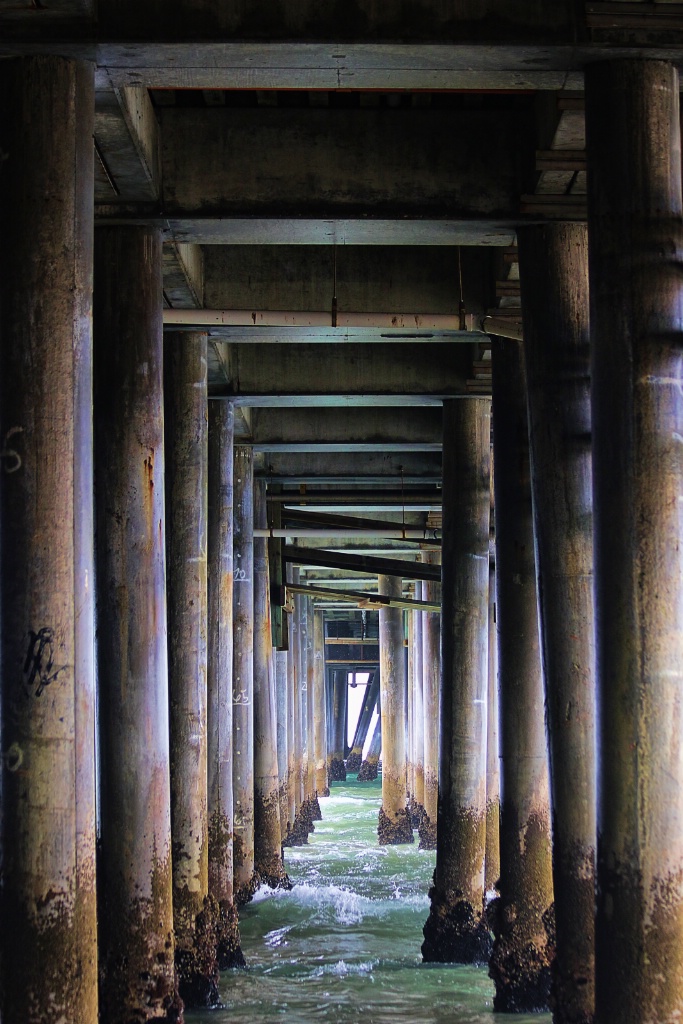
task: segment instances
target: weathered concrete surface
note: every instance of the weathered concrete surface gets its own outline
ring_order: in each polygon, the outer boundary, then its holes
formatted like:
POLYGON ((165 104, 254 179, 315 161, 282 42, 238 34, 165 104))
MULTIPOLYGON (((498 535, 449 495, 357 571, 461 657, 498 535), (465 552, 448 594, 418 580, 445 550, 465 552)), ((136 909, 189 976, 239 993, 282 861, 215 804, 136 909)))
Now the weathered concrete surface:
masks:
MULTIPOLYGON (((278 760, 277 745, 277 716, 270 611, 270 588, 266 538, 253 538, 254 604, 253 690, 254 698, 254 843, 255 871, 259 879, 273 888, 290 887, 282 862, 282 840, 280 822, 278 760)), ((266 485, 264 481, 254 483, 254 525, 261 527, 267 523, 266 498, 266 485)))
MULTIPOLYGON (((414 840, 408 802, 405 738, 407 710, 406 701, 403 611, 399 608, 381 607, 379 611, 380 699, 382 746, 382 805, 380 809, 378 832, 380 845, 410 843, 414 840)), ((401 577, 379 575, 379 593, 392 597, 400 597, 402 590, 401 577)))
POLYGON ((486 818, 485 891, 490 894, 497 886, 500 879, 500 771, 499 726, 498 673, 497 642, 495 615, 495 569, 490 565, 489 582, 489 621, 487 714, 486 818))
POLYGON ((168 241, 163 245, 163 287, 165 303, 176 309, 190 309, 204 306, 204 250, 198 245, 168 241))
POLYGON ((596 794, 595 769, 595 663, 593 597, 593 544, 589 339, 588 241, 586 226, 565 224, 522 229, 518 237, 524 316, 524 351, 528 388, 530 449, 541 643, 549 749, 553 845, 553 871, 556 941, 551 999, 557 1024, 583 1024, 592 1020, 594 1011, 596 794))
POLYGON ((100 905, 100 993, 102 1018, 115 1024, 152 1020, 175 1020, 179 1011, 174 964, 169 766, 169 731, 165 537, 163 399, 162 395, 161 234, 154 228, 119 227, 97 230, 95 240, 95 280, 94 303, 95 355, 97 562, 100 751, 101 763, 101 849, 98 894, 100 905))
MULTIPOLYGON (((414 827, 418 827, 424 816, 424 733, 423 686, 424 621, 420 610, 411 613, 409 622, 413 623, 408 635, 409 653, 408 665, 409 673, 408 697, 409 701, 409 730, 411 753, 409 759, 409 765, 412 760, 412 779, 409 774, 409 789, 411 800, 411 815, 414 827)), ((415 599, 423 600, 422 594, 425 583, 415 583, 415 599)))
MULTIPOLYGON (((453 284, 457 260, 452 247, 428 246, 338 246, 251 246, 225 246, 205 249, 205 306, 210 309, 330 310, 336 262, 336 290, 339 311, 404 313, 408 312, 457 313, 459 295, 453 284)), ((463 286, 468 312, 484 312, 490 306, 491 254, 487 249, 464 247, 461 251, 463 286)))
POLYGON ((442 562, 442 654, 437 858, 433 886, 430 891, 431 911, 424 928, 423 959, 429 962, 479 962, 487 959, 491 937, 483 920, 486 792, 486 692, 488 660, 488 590, 490 475, 490 399, 473 398, 444 404, 444 492, 442 562))
POLYGON ((357 773, 361 767, 363 751, 373 713, 379 696, 379 670, 375 670, 367 685, 350 753, 346 761, 346 770, 350 773, 357 773))
POLYGON ((362 763, 357 776, 357 781, 372 781, 378 777, 378 764, 382 746, 381 712, 377 719, 367 756, 362 763))
POLYGON ((290 821, 289 808, 289 724, 291 717, 289 702, 287 671, 288 649, 274 651, 277 725, 277 758, 278 762, 280 829, 282 840, 286 838, 290 821))
POLYGON ((208 422, 206 334, 179 334, 166 341, 164 348, 164 418, 167 566, 171 811, 173 856, 172 869, 176 965, 181 996, 187 1006, 212 1006, 218 1002, 218 971, 215 924, 211 914, 216 904, 208 902, 207 683, 207 537, 208 422))
POLYGON ((218 904, 217 949, 218 962, 221 969, 243 964, 234 899, 233 870, 234 819, 233 790, 233 529, 234 408, 230 402, 211 402, 208 407, 208 517, 207 540, 208 584, 208 653, 207 680, 209 845, 208 849, 209 893, 218 904))
POLYGON ((598 893, 596 932, 596 1018, 605 1024, 676 1020, 683 1011, 683 900, 680 882, 683 866, 683 800, 680 713, 683 630, 680 499, 683 490, 680 437, 683 412, 680 369, 682 213, 678 74, 661 62, 620 62, 592 67, 587 74, 586 119, 589 172, 589 202, 596 603, 596 640, 599 708, 598 893), (616 178, 608 170, 608 162, 623 169, 616 178))
POLYGON ((0 581, 2 682, 3 818, 2 828, 3 1020, 8 1024, 56 1024, 59 1020, 97 1020, 97 937, 95 879, 95 742, 92 390, 92 160, 93 74, 90 66, 57 58, 34 58, 0 63, 0 206, 4 242, 0 257, 0 434, 2 438, 2 487, 0 491, 2 570, 0 581))
MULTIPOLYGON (((437 833, 439 761, 440 683, 441 659, 441 615, 437 612, 423 611, 423 684, 422 688, 423 704, 424 813, 419 830, 421 849, 436 849, 437 833)), ((423 600, 439 602, 441 598, 441 583, 423 582, 423 600)), ((422 559, 431 564, 439 564, 442 553, 435 551, 425 551, 422 559)))
POLYGON ((521 343, 514 341, 497 341, 493 350, 493 437, 496 532, 496 610, 500 704, 501 781, 502 799, 500 835, 500 896, 489 908, 488 915, 496 938, 488 970, 496 985, 494 1005, 499 1012, 531 1012, 548 1008, 551 963, 554 956, 553 900, 549 791, 543 693, 538 624, 525 378, 521 343))
POLYGON ((324 622, 322 610, 315 610, 314 615, 313 648, 314 667, 313 688, 313 711, 314 715, 313 730, 313 741, 315 772, 315 796, 320 797, 329 796, 329 791, 327 765, 326 695, 324 649, 324 622))
POLYGON ((351 444, 363 445, 363 451, 414 450, 439 451, 441 447, 441 411, 437 408, 415 408, 407 418, 404 409, 389 408, 348 408, 297 409, 285 408, 256 408, 251 411, 251 437, 256 451, 304 451, 308 446, 313 452, 319 444, 326 450, 348 451, 351 444))
MULTIPOLYGON (((246 405, 288 405, 288 395, 302 399, 318 396, 353 396, 356 400, 365 398, 365 404, 373 404, 372 396, 390 396, 393 404, 410 402, 408 396, 415 396, 415 404, 427 403, 430 398, 463 392, 469 368, 469 354, 464 346, 448 346, 425 342, 417 344, 407 343, 396 347, 364 345, 304 345, 270 346, 266 361, 262 345, 246 343, 234 344, 216 343, 216 349, 220 351, 226 383, 210 389, 215 393, 234 397, 246 405), (322 376, 319 369, 324 363, 326 371, 322 376)), ((347 404, 342 398, 329 404, 347 404)))
POLYGON ((332 741, 328 754, 328 775, 330 782, 346 781, 345 752, 348 688, 347 673, 345 669, 338 669, 332 672, 331 736, 332 741))
POLYGON ((235 899, 238 904, 250 900, 258 883, 254 871, 254 713, 253 703, 254 591, 253 509, 253 454, 250 448, 237 444, 234 449, 233 522, 233 695, 233 767, 234 837, 233 851, 235 899))
POLYGON ((519 195, 527 189, 521 171, 534 172, 528 161, 533 149, 531 108, 499 111, 382 109, 199 108, 165 107, 159 112, 161 123, 163 202, 167 216, 271 216, 403 218, 408 217, 507 217, 518 210, 519 195), (240 161, 233 158, 238 146, 240 161))
POLYGON ((96 95, 96 108, 94 133, 96 149, 96 166, 103 172, 96 180, 95 201, 116 201, 157 199, 160 191, 160 169, 159 126, 148 90, 140 86, 124 86, 118 89, 98 88, 96 95))
POLYGON ((348 6, 333 5, 322 9, 311 0, 290 4, 278 0, 252 5, 241 3, 217 10, 209 4, 189 4, 187 0, 178 0, 166 5, 156 0, 141 9, 129 0, 116 0, 100 16, 103 31, 115 29, 118 37, 122 23, 128 26, 127 36, 158 35, 158 23, 165 21, 168 38, 199 39, 216 35, 234 38, 275 40, 297 38, 315 40, 326 38, 349 42, 361 39, 366 43, 378 39, 402 40, 407 36, 416 41, 473 41, 531 37, 542 43, 573 41, 573 9, 569 0, 560 0, 549 8, 528 0, 483 0, 478 5, 468 0, 446 7, 433 1, 417 4, 410 9, 361 0, 348 6))

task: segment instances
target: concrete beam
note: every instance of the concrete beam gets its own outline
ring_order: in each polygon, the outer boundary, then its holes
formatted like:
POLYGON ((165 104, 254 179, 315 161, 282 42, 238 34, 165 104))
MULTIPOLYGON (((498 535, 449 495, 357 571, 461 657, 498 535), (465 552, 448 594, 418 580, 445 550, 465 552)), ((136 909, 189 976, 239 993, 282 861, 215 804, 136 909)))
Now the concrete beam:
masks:
POLYGON ((361 481, 367 483, 392 482, 399 487, 402 478, 405 484, 416 483, 438 483, 441 479, 441 453, 418 453, 412 452, 390 453, 349 453, 311 454, 270 452, 264 459, 261 473, 274 483, 306 484, 316 481, 322 485, 335 483, 350 484, 361 481))
POLYGON ((407 216, 457 219, 508 218, 517 213, 519 196, 534 166, 533 111, 529 110, 298 109, 278 108, 202 108, 168 107, 161 110, 164 209, 169 218, 231 216, 402 218, 407 216))
POLYGON ((159 127, 147 88, 139 86, 123 86, 119 88, 98 88, 96 93, 95 144, 101 172, 96 179, 95 201, 111 202, 156 200, 159 196, 160 168, 159 127))
POLYGON ((442 417, 440 408, 413 408, 408 415, 400 408, 363 408, 305 409, 268 409, 260 408, 252 410, 252 438, 255 451, 263 452, 390 451, 440 451, 442 438, 442 417))
POLYGON ((387 346, 355 344, 270 346, 265 360, 261 344, 213 342, 218 361, 209 360, 210 390, 215 395, 234 398, 237 405, 257 406, 320 405, 340 406, 351 405, 440 405, 442 397, 459 395, 465 392, 470 356, 466 346, 434 344, 426 342, 387 346))
POLYGON ((375 246, 370 250, 365 246, 315 246, 311 245, 279 246, 270 244, 245 246, 207 246, 205 253, 205 304, 207 308, 241 310, 331 310, 336 268, 336 290, 338 311, 403 313, 458 314, 458 282, 459 255, 463 277, 463 292, 467 313, 484 312, 492 305, 492 255, 488 250, 470 247, 459 249, 454 245, 434 246, 375 246))
POLYGON ((204 299, 204 251, 196 244, 170 242, 163 243, 163 284, 164 304, 174 309, 193 309, 202 307, 204 299))

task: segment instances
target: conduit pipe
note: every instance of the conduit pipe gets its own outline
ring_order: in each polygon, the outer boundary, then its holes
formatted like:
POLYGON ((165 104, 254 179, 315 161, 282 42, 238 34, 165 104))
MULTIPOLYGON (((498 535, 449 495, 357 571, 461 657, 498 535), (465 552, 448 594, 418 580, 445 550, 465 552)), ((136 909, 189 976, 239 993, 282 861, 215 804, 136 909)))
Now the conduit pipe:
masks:
POLYGON ((365 538, 375 538, 405 540, 416 540, 430 542, 440 542, 441 536, 441 530, 411 527, 398 527, 381 528, 318 528, 284 527, 254 528, 254 537, 275 539, 288 538, 331 538, 343 540, 365 538))
MULTIPOLYGON (((307 311, 208 309, 164 309, 163 314, 164 325, 170 327, 228 327, 353 328, 360 329, 377 328, 390 330, 403 329, 411 331, 446 331, 455 333, 463 342, 480 340, 483 332, 478 330, 460 330, 460 313, 446 314, 417 314, 382 312, 369 313, 359 312, 337 312, 335 316, 331 311, 307 311)), ((388 335, 388 340, 396 340, 396 335, 388 335)))

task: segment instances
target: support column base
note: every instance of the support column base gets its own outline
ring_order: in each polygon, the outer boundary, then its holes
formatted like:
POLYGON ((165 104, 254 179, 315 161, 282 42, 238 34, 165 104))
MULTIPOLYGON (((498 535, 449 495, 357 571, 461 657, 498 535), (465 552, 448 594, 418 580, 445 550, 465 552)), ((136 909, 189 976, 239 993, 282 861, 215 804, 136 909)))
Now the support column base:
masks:
POLYGON ((219 970, 247 966, 240 945, 238 914, 235 905, 231 903, 221 903, 219 907, 219 914, 216 923, 216 937, 217 941, 216 950, 217 961, 219 970))
POLYGON ((186 1008, 211 1008, 219 1002, 218 982, 219 974, 217 955, 217 932, 216 928, 219 911, 217 901, 208 895, 203 902, 203 909, 195 917, 190 934, 176 931, 175 959, 179 992, 186 1008))
POLYGON ((393 845, 413 843, 414 839, 411 818, 408 808, 399 811, 396 820, 392 821, 386 814, 382 806, 379 813, 378 831, 379 845, 393 845))
POLYGON ((308 845, 308 835, 314 831, 314 826, 312 814, 311 801, 307 799, 302 804, 298 811, 293 825, 282 843, 283 847, 294 846, 308 845))
POLYGON ((409 811, 411 819, 412 827, 414 830, 418 830, 425 815, 425 810, 422 804, 412 799, 409 805, 409 811))
POLYGON ((435 820, 433 823, 425 811, 418 827, 419 845, 419 850, 435 850, 437 846, 437 824, 435 820))
POLYGON ((488 906, 487 914, 496 936, 489 964, 489 975, 495 983, 494 1011, 523 1013, 546 1012, 550 1010, 551 964, 554 958, 554 911, 551 906, 543 916, 543 924, 546 934, 546 943, 539 944, 536 936, 529 938, 527 926, 520 935, 520 928, 516 926, 516 913, 513 905, 504 906, 499 897, 488 906))
POLYGON ((238 907, 250 902, 261 883, 261 879, 258 873, 254 872, 251 878, 248 882, 244 883, 235 890, 234 899, 235 905, 238 907))
POLYGON ((332 758, 329 763, 329 777, 332 782, 345 782, 347 777, 347 770, 344 761, 339 758, 332 758))
POLYGON ((431 901, 430 915, 423 929, 425 938, 421 950, 424 962, 447 963, 480 964, 488 962, 492 947, 492 938, 480 911, 475 910, 472 904, 454 892, 448 893, 442 898, 433 886, 429 894, 431 901))
POLYGON ((310 800, 311 822, 322 820, 322 815, 319 803, 317 794, 310 800))
POLYGON ((374 760, 365 760, 362 763, 357 776, 357 781, 362 782, 367 782, 374 781, 378 776, 378 763, 374 760))
POLYGON ((360 769, 362 762, 362 753, 353 749, 346 761, 346 770, 347 774, 356 774, 360 769))

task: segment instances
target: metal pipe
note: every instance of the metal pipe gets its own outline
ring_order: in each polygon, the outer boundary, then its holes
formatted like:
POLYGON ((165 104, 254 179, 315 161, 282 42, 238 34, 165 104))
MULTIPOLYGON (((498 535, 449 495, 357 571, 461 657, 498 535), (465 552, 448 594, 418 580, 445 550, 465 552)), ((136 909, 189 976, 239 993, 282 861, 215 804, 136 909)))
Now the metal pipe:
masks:
POLYGON ((254 538, 321 538, 358 539, 363 537, 401 540, 414 540, 434 542, 441 540, 441 530, 411 527, 363 528, 356 529, 340 528, 311 528, 295 527, 265 528, 254 528, 254 538))
MULTIPOLYGON (((236 310, 231 309, 167 309, 163 311, 164 326, 171 327, 243 327, 340 328, 340 339, 347 340, 343 335, 343 328, 381 328, 392 331, 407 330, 411 332, 406 340, 415 340, 415 332, 432 330, 455 332, 462 341, 481 340, 482 331, 464 331, 460 329, 459 314, 399 314, 388 312, 356 312, 338 313, 334 319, 331 311, 236 310)), ((387 335, 387 340, 396 340, 396 334, 387 335)))

